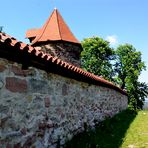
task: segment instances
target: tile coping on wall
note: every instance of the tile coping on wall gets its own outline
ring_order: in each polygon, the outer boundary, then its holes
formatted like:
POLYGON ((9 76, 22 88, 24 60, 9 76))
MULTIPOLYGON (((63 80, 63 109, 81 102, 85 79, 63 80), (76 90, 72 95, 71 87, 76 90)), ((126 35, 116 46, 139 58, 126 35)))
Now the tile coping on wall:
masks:
MULTIPOLYGON (((45 62, 49 64, 54 64, 54 67, 58 66, 57 68, 61 67, 60 68, 61 70, 63 70, 57 73, 62 75, 62 71, 66 71, 67 71, 67 75, 70 75, 70 73, 74 76, 76 77, 72 77, 81 81, 81 79, 82 77, 86 79, 85 81, 90 83, 92 82, 97 84, 104 85, 105 86, 113 89, 116 90, 125 95, 127 95, 127 93, 123 90, 118 87, 112 83, 104 79, 89 72, 84 71, 84 70, 73 65, 63 61, 57 57, 54 57, 49 54, 43 52, 40 47, 33 47, 29 45, 17 40, 9 35, 5 33, 0 32, 0 45, 10 47, 14 47, 14 49, 20 49, 17 51, 26 51, 28 55, 32 55, 45 62), (77 77, 79 76, 80 78, 77 77)), ((0 49, 0 53, 1 52, 5 49, 1 48, 3 49, 0 49)), ((63 73, 63 76, 67 76, 63 73)), ((7 54, 9 54, 8 52, 7 54)), ((38 62, 37 60, 36 62, 38 62)), ((49 66, 48 68, 50 68, 49 66)))

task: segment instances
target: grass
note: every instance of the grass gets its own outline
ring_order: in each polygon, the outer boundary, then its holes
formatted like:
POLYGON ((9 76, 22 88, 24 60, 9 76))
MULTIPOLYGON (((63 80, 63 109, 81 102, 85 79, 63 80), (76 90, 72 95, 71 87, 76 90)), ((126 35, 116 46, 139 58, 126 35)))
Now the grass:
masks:
POLYGON ((121 147, 124 148, 128 147, 129 148, 148 148, 148 109, 146 112, 146 110, 144 111, 139 111, 137 115, 137 116, 132 124, 131 124, 129 129, 128 129, 123 142, 121 147))
POLYGON ((138 113, 130 110, 126 110, 113 117, 112 119, 107 119, 103 122, 102 122, 97 125, 95 130, 92 130, 86 131, 75 136, 72 140, 67 142, 65 146, 65 148, 148 148, 148 111, 139 111, 138 113))

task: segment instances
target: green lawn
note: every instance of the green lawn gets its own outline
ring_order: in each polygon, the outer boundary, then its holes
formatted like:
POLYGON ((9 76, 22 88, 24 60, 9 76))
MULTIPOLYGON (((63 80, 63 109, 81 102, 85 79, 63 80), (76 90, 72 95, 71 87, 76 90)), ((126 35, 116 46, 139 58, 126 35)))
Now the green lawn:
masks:
POLYGON ((123 142, 121 146, 123 148, 129 147, 130 148, 148 148, 148 111, 139 111, 135 119, 131 124, 129 129, 128 129, 123 142))
POLYGON ((96 126, 96 130, 90 131, 86 131, 74 137, 71 141, 67 142, 65 147, 68 148, 148 148, 148 111, 144 111, 134 112, 130 110, 126 110, 112 118, 113 119, 108 119, 96 126))

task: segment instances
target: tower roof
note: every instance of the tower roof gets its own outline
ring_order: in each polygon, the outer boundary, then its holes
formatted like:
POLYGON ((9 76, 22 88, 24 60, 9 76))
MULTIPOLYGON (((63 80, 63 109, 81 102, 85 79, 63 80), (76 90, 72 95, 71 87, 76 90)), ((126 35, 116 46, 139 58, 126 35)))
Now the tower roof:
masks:
POLYGON ((75 37, 67 25, 57 9, 54 9, 54 10, 51 15, 43 26, 42 28, 38 29, 32 29, 27 31, 26 34, 26 38, 33 38, 32 43, 33 44, 40 43, 38 42, 53 41, 66 41, 74 43, 76 43, 80 44, 80 43, 75 37))

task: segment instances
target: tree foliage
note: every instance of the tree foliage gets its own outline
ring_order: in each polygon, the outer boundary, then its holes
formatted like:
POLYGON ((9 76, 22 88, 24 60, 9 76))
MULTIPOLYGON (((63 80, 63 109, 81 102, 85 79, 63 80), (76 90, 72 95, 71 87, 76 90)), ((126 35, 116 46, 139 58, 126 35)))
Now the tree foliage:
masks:
POLYGON ((115 51, 111 47, 110 49, 109 43, 101 38, 97 37, 93 37, 91 38, 87 38, 82 41, 82 44, 83 50, 81 54, 82 68, 99 76, 103 76, 104 78, 116 83, 118 86, 127 91, 129 99, 129 105, 135 109, 139 109, 142 108, 144 100, 148 95, 148 85, 145 83, 139 82, 138 79, 142 71, 146 69, 146 67, 141 57, 141 52, 136 51, 136 50, 133 46, 129 44, 119 45, 115 51))
POLYGON ((82 68, 90 72, 96 74, 94 75, 102 76, 107 79, 110 80, 112 79, 112 72, 113 72, 111 64, 111 60, 113 60, 114 56, 114 51, 109 46, 109 42, 106 41, 101 38, 97 37, 93 37, 91 38, 87 38, 82 41, 82 44, 83 50, 81 54, 81 56, 82 68))
POLYGON ((135 82, 137 81, 133 82, 134 86, 135 87, 131 87, 128 89, 129 101, 129 107, 131 107, 135 110, 138 109, 142 109, 144 104, 145 99, 148 95, 148 85, 144 82, 137 82, 139 81, 135 82))
POLYGON ((123 89, 127 88, 129 84, 136 80, 137 81, 139 76, 140 76, 142 70, 146 68, 144 62, 142 62, 141 55, 141 53, 136 51, 136 50, 133 46, 129 44, 124 44, 126 45, 119 45, 119 46, 116 51, 116 57, 115 70, 117 78, 117 84, 120 84, 120 87, 123 89))
POLYGON ((119 45, 119 46, 116 51, 116 57, 115 68, 114 68, 116 75, 115 80, 116 78, 116 82, 122 89, 126 89, 128 93, 129 97, 129 105, 133 107, 135 108, 133 109, 138 109, 142 108, 145 97, 147 97, 148 93, 148 86, 144 83, 139 82, 138 79, 142 71, 146 69, 146 67, 141 57, 141 52, 136 51, 136 50, 133 46, 129 44, 124 44, 126 45, 119 45))

